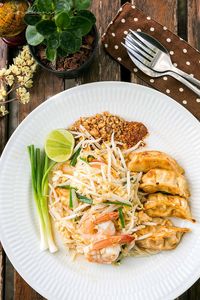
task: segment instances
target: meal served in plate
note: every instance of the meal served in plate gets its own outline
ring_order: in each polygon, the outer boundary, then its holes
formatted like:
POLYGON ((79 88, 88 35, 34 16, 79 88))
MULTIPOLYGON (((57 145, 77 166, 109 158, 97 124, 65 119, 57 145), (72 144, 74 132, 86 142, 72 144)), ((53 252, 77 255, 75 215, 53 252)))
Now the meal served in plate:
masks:
POLYGON ((78 255, 84 255, 87 260, 91 262, 111 264, 120 262, 123 257, 149 254, 153 254, 159 251, 174 249, 179 243, 184 233, 189 233, 190 229, 177 227, 166 217, 176 217, 194 222, 190 211, 188 199, 190 195, 187 181, 185 177, 183 168, 168 154, 158 151, 143 151, 140 147, 144 146, 144 139, 148 133, 146 126, 138 122, 129 122, 108 113, 104 113, 86 118, 81 118, 72 125, 68 130, 62 129, 51 132, 46 141, 45 150, 48 157, 57 162, 49 166, 48 162, 40 163, 45 170, 37 176, 33 174, 38 160, 32 148, 32 171, 33 187, 39 186, 37 181, 41 182, 40 194, 49 192, 49 197, 45 196, 35 202, 43 218, 41 222, 47 230, 47 239, 50 244, 49 248, 53 252, 57 249, 52 245, 53 240, 50 230, 49 220, 47 214, 48 209, 56 228, 62 237, 64 243, 74 257, 78 255))

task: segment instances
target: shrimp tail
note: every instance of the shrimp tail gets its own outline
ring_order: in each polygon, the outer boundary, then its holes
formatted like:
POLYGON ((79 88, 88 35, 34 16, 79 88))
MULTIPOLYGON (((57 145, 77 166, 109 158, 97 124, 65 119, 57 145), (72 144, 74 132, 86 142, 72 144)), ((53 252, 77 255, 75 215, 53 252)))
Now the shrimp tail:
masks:
POLYGON ((118 244, 127 244, 133 241, 134 239, 134 237, 130 235, 121 235, 119 236, 112 236, 106 239, 95 242, 92 246, 92 250, 101 250, 101 249, 117 245, 118 244))

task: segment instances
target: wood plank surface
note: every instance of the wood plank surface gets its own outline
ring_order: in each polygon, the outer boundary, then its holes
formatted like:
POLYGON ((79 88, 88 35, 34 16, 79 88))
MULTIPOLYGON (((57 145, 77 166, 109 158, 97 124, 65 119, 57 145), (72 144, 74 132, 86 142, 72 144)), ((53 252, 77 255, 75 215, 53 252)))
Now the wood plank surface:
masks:
MULTIPOLYGON (((5 253, 0 243, 0 299, 3 299, 4 293, 4 288, 5 270, 5 253)), ((0 118, 0 136, 1 140, 0 145, 0 155, 1 155, 7 140, 7 128, 8 116, 4 116, 6 117, 0 118)), ((8 53, 7 51, 7 47, 4 42, 0 40, 0 68, 2 68, 6 66, 7 62, 7 57, 8 53)))

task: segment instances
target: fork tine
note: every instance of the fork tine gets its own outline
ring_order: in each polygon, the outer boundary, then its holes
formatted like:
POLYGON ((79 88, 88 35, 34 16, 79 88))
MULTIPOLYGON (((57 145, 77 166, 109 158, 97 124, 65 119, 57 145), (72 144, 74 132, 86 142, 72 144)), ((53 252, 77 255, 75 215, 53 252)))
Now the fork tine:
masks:
POLYGON ((146 57, 139 51, 138 52, 137 48, 128 41, 125 42, 128 44, 124 44, 122 42, 122 45, 124 45, 127 50, 138 60, 142 63, 148 65, 150 64, 150 60, 146 57))
POLYGON ((156 54, 155 47, 156 46, 154 46, 149 42, 141 36, 141 35, 134 31, 130 29, 129 30, 134 37, 136 37, 136 38, 143 46, 147 48, 155 54, 156 54))
POLYGON ((149 50, 145 47, 141 46, 141 44, 136 41, 130 34, 128 34, 125 39, 126 40, 127 40, 137 48, 140 53, 141 51, 144 55, 145 56, 147 55, 150 60, 153 58, 152 52, 150 53, 146 50, 149 50))
POLYGON ((131 42, 127 39, 126 38, 125 42, 128 46, 130 49, 129 51, 132 50, 132 52, 136 52, 134 53, 138 55, 143 59, 146 61, 151 62, 151 58, 144 54, 143 53, 140 49, 139 51, 138 48, 131 42))
POLYGON ((141 61, 141 57, 138 56, 140 55, 138 55, 129 48, 128 46, 121 42, 122 45, 126 48, 129 55, 132 56, 141 63, 143 64, 142 59, 141 61))

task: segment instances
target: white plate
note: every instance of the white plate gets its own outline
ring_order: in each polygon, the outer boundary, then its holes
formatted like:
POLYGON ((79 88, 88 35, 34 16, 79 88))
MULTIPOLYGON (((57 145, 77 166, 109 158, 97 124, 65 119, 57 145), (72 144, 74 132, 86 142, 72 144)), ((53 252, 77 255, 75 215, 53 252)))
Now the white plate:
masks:
POLYGON ((119 82, 102 82, 79 86, 56 95, 38 107, 24 120, 11 137, 3 153, 0 163, 0 225, 1 239, 5 250, 9 258, 22 277, 36 290, 46 298, 59 300, 64 299, 110 300, 114 299, 157 300, 174 299, 191 286, 200 276, 200 218, 200 124, 189 112, 167 96, 156 91, 142 86, 119 82), (180 220, 179 225, 193 228, 193 232, 185 235, 179 246, 175 250, 144 258, 126 258, 120 267, 87 263, 83 258, 73 262, 63 249, 56 254, 52 255, 48 252, 40 252, 37 219, 34 209, 34 204, 31 189, 29 163, 26 146, 32 143, 42 147, 46 136, 52 129, 66 127, 81 116, 107 111, 130 120, 142 121, 148 127, 150 134, 147 140, 148 149, 159 149, 171 154, 185 168, 187 177, 189 181, 192 195, 191 200, 192 213, 198 222, 194 225, 180 220))

